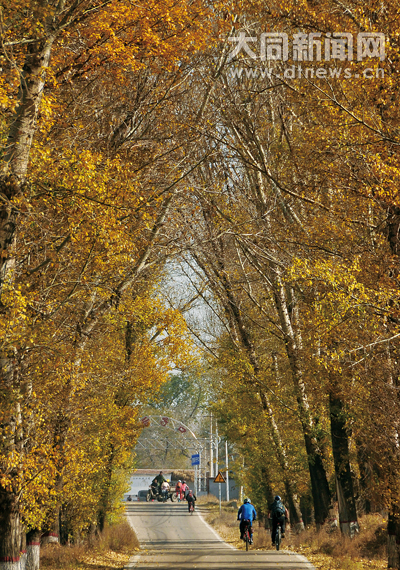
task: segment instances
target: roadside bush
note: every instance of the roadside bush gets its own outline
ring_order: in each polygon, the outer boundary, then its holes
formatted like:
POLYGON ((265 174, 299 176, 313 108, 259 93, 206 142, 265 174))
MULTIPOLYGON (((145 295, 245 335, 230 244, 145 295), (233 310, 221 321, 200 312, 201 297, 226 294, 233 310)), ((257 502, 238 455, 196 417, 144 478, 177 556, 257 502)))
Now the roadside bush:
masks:
POLYGON ((127 521, 120 522, 122 523, 105 528, 98 541, 99 548, 103 550, 111 550, 115 552, 130 552, 136 548, 139 548, 139 543, 135 533, 127 521))
POLYGON ((93 559, 97 556, 116 552, 115 556, 120 555, 127 555, 127 561, 132 553, 139 547, 139 543, 135 533, 126 520, 117 524, 106 527, 102 533, 95 535, 91 535, 90 539, 86 540, 83 545, 62 546, 52 544, 46 545, 41 548, 40 562, 41 567, 58 570, 66 568, 72 569, 78 566, 81 568, 83 562, 89 558, 93 559))

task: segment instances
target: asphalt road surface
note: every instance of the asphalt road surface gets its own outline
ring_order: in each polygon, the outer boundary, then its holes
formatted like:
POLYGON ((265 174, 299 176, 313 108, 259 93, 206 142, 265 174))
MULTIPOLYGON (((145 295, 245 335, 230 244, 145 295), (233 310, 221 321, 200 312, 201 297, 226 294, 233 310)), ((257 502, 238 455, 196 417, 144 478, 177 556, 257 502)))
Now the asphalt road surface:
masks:
POLYGON ((128 521, 134 529, 141 544, 141 552, 133 556, 126 569, 191 570, 195 569, 204 570, 267 570, 314 570, 313 566, 301 555, 284 551, 258 551, 251 548, 248 552, 238 550, 222 541, 209 525, 205 523, 198 510, 192 515, 188 513, 187 504, 179 503, 138 502, 127 504, 126 513, 128 521))

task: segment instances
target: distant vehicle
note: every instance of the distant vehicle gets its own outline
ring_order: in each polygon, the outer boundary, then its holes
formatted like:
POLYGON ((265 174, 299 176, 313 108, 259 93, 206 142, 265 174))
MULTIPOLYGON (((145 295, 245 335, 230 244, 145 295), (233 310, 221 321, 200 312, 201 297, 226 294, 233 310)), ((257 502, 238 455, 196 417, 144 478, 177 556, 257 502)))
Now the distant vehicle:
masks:
POLYGON ((159 493, 157 488, 153 486, 153 488, 150 484, 149 489, 147 492, 146 500, 147 502, 151 501, 156 500, 160 502, 166 502, 169 498, 172 502, 177 501, 178 497, 177 493, 172 489, 167 490, 163 493, 159 493))
POLYGON ((147 494, 147 490, 139 490, 137 494, 137 500, 140 501, 146 501, 147 494))

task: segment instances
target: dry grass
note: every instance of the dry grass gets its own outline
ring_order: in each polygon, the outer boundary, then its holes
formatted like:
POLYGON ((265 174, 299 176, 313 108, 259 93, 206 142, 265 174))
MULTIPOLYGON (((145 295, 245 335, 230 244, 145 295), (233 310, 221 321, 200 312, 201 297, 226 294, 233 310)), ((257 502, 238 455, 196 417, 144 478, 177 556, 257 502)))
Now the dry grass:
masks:
POLYGON ((41 566, 49 570, 95 570, 122 569, 126 564, 134 552, 139 549, 139 543, 134 532, 127 522, 124 521, 119 524, 106 528, 101 535, 90 541, 91 543, 85 546, 70 546, 48 545, 41 549, 41 566))
POLYGON ((310 529, 299 535, 289 535, 288 544, 292 549, 305 555, 315 566, 319 570, 380 570, 387 567, 386 546, 386 523, 379 514, 364 516, 360 522, 360 533, 352 540, 342 536, 340 531, 328 532, 323 530, 318 533, 310 529))
POLYGON ((180 470, 176 470, 171 473, 171 480, 176 481, 180 480, 184 480, 188 483, 192 483, 194 480, 194 475, 193 471, 180 470))
POLYGON ((124 521, 116 525, 106 528, 98 539, 98 549, 110 550, 121 553, 128 553, 135 549, 139 549, 139 542, 134 531, 127 521, 124 521))
MULTIPOLYGON (((314 529, 309 529, 300 534, 287 532, 283 544, 283 549, 294 551, 304 555, 310 560, 317 570, 381 570, 387 567, 386 548, 386 523, 380 515, 369 515, 362 518, 360 524, 361 532, 352 540, 343 537, 339 531, 328 532, 324 530, 317 533, 314 529)), ((213 526, 220 536, 227 542, 240 549, 244 549, 244 543, 239 540, 238 523, 236 519, 237 506, 234 502, 228 503, 223 502, 220 515, 218 500, 214 497, 208 496, 199 498, 198 504, 199 509, 208 523, 213 526)), ((266 550, 271 549, 271 541, 269 532, 256 524, 254 528, 254 542, 253 549, 266 550)))

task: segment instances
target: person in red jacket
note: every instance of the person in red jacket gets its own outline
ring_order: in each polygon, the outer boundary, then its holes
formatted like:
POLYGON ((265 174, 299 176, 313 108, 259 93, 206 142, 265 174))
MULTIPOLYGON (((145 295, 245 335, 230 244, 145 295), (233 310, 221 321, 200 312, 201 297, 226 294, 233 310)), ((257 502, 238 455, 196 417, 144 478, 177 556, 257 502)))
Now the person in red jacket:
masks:
POLYGON ((186 498, 186 496, 189 490, 189 488, 184 479, 182 482, 182 490, 185 500, 186 498))
POLYGON ((176 485, 175 491, 178 497, 178 502, 179 502, 183 499, 182 482, 183 481, 179 480, 176 485))

